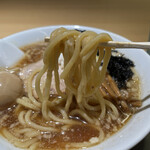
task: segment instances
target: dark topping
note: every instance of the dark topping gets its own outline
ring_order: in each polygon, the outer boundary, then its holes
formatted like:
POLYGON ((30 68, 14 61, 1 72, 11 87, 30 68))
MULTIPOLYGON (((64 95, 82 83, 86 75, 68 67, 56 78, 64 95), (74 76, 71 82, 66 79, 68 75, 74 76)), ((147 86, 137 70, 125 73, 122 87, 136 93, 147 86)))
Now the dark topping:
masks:
POLYGON ((87 31, 85 30, 74 29, 77 31, 82 32, 80 33, 87 31))
POLYGON ((110 75, 113 77, 117 84, 119 89, 123 88, 127 88, 126 85, 126 81, 131 79, 133 75, 133 73, 131 69, 131 67, 134 67, 134 63, 130 60, 122 56, 111 56, 109 63, 107 68, 110 75))

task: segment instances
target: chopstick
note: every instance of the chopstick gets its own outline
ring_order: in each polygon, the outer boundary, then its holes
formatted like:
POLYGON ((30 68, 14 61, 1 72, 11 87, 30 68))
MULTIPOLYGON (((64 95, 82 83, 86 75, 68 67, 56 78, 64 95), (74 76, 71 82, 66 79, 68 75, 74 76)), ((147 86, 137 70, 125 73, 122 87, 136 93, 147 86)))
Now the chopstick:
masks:
POLYGON ((146 49, 150 49, 150 42, 122 42, 111 41, 103 43, 102 43, 99 45, 107 47, 122 48, 135 48, 146 49))
MULTIPOLYGON (((110 42, 106 42, 100 43, 100 46, 108 47, 119 48, 135 48, 146 49, 150 49, 150 42, 122 42, 112 41, 108 41, 110 42)), ((45 37, 45 42, 49 42, 50 38, 49 37, 45 37)))
MULTIPOLYGON (((150 49, 147 49, 147 52, 150 56, 150 49)), ((150 42, 150 31, 149 33, 148 42, 150 42)))

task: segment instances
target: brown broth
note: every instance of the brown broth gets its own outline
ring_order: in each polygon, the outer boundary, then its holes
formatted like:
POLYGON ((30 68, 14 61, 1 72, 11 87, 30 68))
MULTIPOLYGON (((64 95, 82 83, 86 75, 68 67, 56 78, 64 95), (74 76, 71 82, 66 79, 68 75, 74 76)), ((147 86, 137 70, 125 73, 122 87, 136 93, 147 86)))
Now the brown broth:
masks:
MULTIPOLYGON (((96 128, 96 126, 88 124, 83 122, 82 118, 78 117, 79 118, 73 118, 71 119, 75 119, 82 123, 78 125, 69 126, 71 127, 67 130, 66 131, 54 132, 40 132, 40 134, 38 138, 40 142, 39 148, 42 149, 64 149, 66 145, 67 144, 74 142, 72 143, 84 142, 88 141, 93 137, 97 137, 99 136, 99 132, 96 128)), ((5 128, 10 131, 12 131, 16 128, 25 128, 20 124, 19 123, 18 118, 16 113, 15 112, 15 111, 17 104, 16 104, 6 110, 0 111, 0 132, 2 135, 1 131, 5 128)), ((22 49, 27 55, 23 61, 21 61, 17 67, 23 67, 31 63, 37 62, 38 60, 42 59, 43 53, 46 48, 47 44, 48 43, 44 43, 39 43, 33 44, 22 48, 22 49)), ((109 137, 110 136, 114 133, 118 131, 121 127, 125 125, 129 119, 131 115, 123 112, 124 113, 120 112, 120 122, 110 120, 108 116, 106 119, 100 122, 103 130, 105 134, 105 138, 109 137)), ((41 112, 36 112, 35 118, 30 119, 36 123, 45 126, 56 126, 52 121, 49 122, 45 120, 44 119, 41 114, 41 112)), ((135 81, 131 80, 132 85, 129 84, 128 93, 131 97, 132 99, 133 95, 137 95, 135 97, 139 97, 139 80, 135 81), (130 87, 137 87, 135 91, 130 90, 130 87)), ((57 127, 61 128, 61 124, 58 124, 57 127)), ((18 137, 22 139, 22 136, 18 137)), ((122 94, 124 94, 123 91, 122 94)))
MULTIPOLYGON (((40 143, 39 148, 44 149, 65 149, 65 146, 70 143, 78 143, 87 142, 93 137, 98 137, 99 135, 99 131, 97 130, 95 125, 92 125, 87 123, 83 123, 82 119, 80 119, 79 117, 75 120, 80 120, 78 121, 82 123, 78 125, 74 125, 70 126, 70 128, 66 130, 60 130, 60 132, 41 132, 38 138, 39 138, 40 143)), ((18 128, 21 129, 25 127, 20 124, 19 123, 18 118, 15 112, 15 111, 17 104, 16 104, 6 110, 0 112, 0 119, 1 121, 3 117, 6 117, 1 124, 1 129, 0 134, 2 134, 1 132, 3 129, 4 128, 11 132, 18 128)), ((100 124, 103 125, 102 128, 106 136, 104 137, 107 138, 117 131, 124 125, 126 124, 130 117, 129 115, 128 115, 125 122, 122 124, 118 124, 116 121, 108 122, 108 120, 103 120, 103 123, 100 124), (109 124, 110 128, 106 128, 109 124)), ((50 123, 52 127, 52 121, 49 122, 45 120, 44 119, 39 111, 34 119, 30 119, 34 122, 43 126, 49 126, 50 123)), ((15 136, 19 138, 23 138, 23 134, 18 137, 18 135, 15 136)), ((61 127, 61 125, 56 126, 59 127, 61 127)))
POLYGON ((27 65, 38 61, 42 59, 43 55, 44 52, 48 44, 49 43, 42 42, 38 42, 40 43, 37 43, 29 45, 26 46, 21 48, 21 49, 25 54, 25 55, 24 59, 21 60, 16 66, 16 67, 20 67, 21 68, 27 65))

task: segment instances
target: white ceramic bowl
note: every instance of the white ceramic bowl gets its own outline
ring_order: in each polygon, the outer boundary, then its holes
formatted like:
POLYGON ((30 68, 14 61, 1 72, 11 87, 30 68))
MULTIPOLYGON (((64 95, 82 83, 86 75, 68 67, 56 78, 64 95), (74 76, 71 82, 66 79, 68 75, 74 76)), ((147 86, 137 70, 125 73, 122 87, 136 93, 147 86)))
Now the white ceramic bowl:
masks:
MULTIPOLYGON (((89 150, 126 150, 131 148, 135 145, 141 140, 149 133, 150 129, 150 109, 147 109, 133 116, 125 126, 116 133, 106 140, 100 144, 90 148, 86 148, 89 150)), ((105 32, 110 34, 114 41, 129 41, 129 40, 125 38, 114 33, 99 29, 95 28, 88 27, 75 25, 58 25, 56 26, 50 26, 38 28, 33 29, 17 33, 9 36, 3 39, 3 40, 11 43, 18 47, 20 47, 40 41, 44 41, 43 40, 45 36, 49 36, 51 32, 55 29, 60 27, 64 27, 68 29, 93 30, 92 31, 99 33, 105 32)), ((140 77, 141 81, 141 96, 142 98, 150 94, 150 72, 149 68, 150 64, 150 57, 147 53, 142 50, 138 49, 122 49, 124 50, 119 50, 127 57, 134 61, 136 67, 135 67, 140 77)), ((0 136, 0 150, 9 150, 7 149, 15 150, 17 149, 0 136)), ((144 102, 143 107, 149 105, 150 105, 150 99, 149 99, 144 102)))

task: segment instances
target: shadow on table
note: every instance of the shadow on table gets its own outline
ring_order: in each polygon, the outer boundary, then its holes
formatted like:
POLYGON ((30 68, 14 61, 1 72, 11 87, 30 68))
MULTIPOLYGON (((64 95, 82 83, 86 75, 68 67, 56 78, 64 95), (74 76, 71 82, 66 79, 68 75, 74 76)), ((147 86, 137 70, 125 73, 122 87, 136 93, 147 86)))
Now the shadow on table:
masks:
POLYGON ((150 132, 145 138, 134 147, 131 149, 129 150, 150 150, 150 132))

